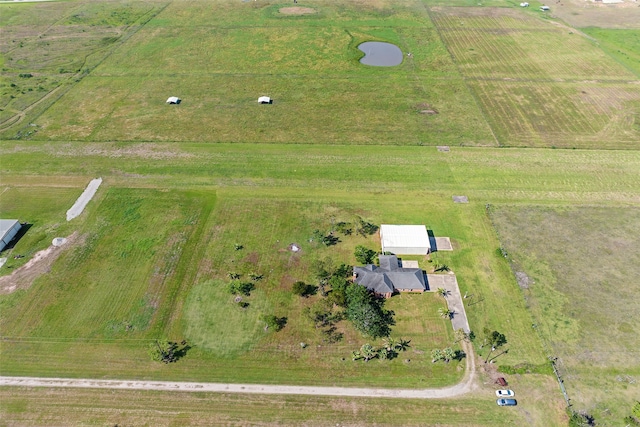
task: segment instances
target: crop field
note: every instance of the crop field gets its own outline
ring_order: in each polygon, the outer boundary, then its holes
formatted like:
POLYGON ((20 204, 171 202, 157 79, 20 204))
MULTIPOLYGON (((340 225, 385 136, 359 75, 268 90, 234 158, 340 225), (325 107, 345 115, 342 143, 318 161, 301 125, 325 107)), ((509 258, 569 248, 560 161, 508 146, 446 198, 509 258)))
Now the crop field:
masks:
POLYGON ((635 314, 640 310, 638 277, 640 273, 640 243, 637 231, 640 226, 640 212, 637 208, 591 207, 496 206, 492 217, 519 279, 520 284, 539 331, 552 355, 558 358, 558 365, 569 395, 578 410, 583 410, 595 416, 599 423, 615 425, 629 413, 634 402, 640 394, 640 345, 635 314))
POLYGON ((543 22, 537 17, 507 9, 461 8, 433 8, 432 16, 441 36, 470 87, 476 95, 497 138, 504 145, 575 147, 617 147, 636 148, 640 137, 638 125, 639 120, 640 92, 637 85, 638 75, 612 59, 591 40, 568 27, 550 22, 543 22))

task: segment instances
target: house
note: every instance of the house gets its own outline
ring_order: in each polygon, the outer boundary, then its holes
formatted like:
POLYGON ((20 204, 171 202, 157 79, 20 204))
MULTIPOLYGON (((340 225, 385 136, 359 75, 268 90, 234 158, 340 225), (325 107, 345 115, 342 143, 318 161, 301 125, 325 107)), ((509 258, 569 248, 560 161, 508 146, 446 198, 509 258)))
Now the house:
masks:
POLYGON ((430 238, 425 225, 396 225, 382 224, 380 228, 380 234, 382 250, 383 253, 390 253, 398 255, 427 255, 431 250, 430 238))
POLYGON ((171 104, 179 104, 181 103, 181 99, 177 97, 173 96, 172 96, 167 99, 166 103, 171 104))
POLYGON ((371 264, 359 267, 354 267, 354 281, 372 291, 377 295, 388 298, 393 294, 397 292, 423 292, 427 289, 423 271, 418 268, 404 268, 399 266, 398 258, 394 255, 380 255, 379 258, 380 267, 371 264))
POLYGON ((270 97, 266 96, 262 96, 258 98, 258 103, 263 104, 272 104, 273 102, 273 101, 270 97))
POLYGON ((17 220, 0 220, 0 251, 2 251, 14 238, 18 233, 21 228, 21 223, 17 220))

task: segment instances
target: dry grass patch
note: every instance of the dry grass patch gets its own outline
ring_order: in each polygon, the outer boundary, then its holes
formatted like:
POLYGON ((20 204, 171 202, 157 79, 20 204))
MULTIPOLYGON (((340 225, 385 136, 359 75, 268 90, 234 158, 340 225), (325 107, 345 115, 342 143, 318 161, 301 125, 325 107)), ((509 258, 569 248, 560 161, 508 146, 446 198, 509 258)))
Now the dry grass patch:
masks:
POLYGON ((285 15, 304 15, 313 14, 317 13, 316 9, 305 7, 287 7, 279 9, 279 12, 285 15))

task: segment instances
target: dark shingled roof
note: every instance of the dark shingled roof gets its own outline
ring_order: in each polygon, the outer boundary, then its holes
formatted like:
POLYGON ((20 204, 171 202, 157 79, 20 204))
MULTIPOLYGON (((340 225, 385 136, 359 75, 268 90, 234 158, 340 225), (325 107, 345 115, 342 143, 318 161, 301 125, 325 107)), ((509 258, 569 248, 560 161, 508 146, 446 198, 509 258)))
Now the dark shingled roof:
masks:
POLYGON ((422 270, 418 268, 400 268, 397 257, 392 255, 379 255, 380 268, 370 264, 365 266, 353 268, 356 276, 355 282, 379 294, 392 293, 396 290, 426 290, 426 286, 422 270))

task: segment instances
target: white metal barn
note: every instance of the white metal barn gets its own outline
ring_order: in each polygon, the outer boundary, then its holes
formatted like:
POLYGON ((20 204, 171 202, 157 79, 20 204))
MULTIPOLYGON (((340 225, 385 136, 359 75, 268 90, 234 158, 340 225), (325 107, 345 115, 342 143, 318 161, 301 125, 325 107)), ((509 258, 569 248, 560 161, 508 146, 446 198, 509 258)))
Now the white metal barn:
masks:
POLYGON ((387 252, 398 255, 425 255, 429 253, 431 249, 429 236, 425 225, 394 225, 382 224, 380 230, 381 243, 383 253, 387 252))
POLYGON ((0 220, 0 251, 4 249, 11 241, 16 235, 22 226, 18 220, 0 220))

